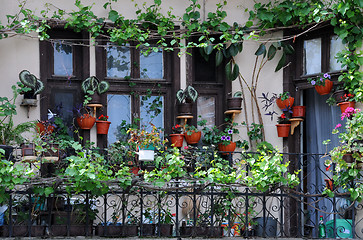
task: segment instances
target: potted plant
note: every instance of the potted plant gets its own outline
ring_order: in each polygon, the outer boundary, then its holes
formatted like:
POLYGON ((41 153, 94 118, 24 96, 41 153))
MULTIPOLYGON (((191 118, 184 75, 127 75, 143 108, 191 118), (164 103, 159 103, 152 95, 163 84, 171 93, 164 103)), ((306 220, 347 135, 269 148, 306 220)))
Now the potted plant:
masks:
POLYGON ((243 92, 239 91, 235 93, 234 93, 232 97, 227 98, 227 109, 230 110, 241 110, 242 98, 242 93, 243 92))
POLYGON ((9 159, 12 157, 13 145, 18 144, 24 143, 25 138, 21 135, 32 130, 36 125, 32 122, 26 122, 15 125, 13 119, 13 118, 17 113, 15 102, 21 90, 17 88, 15 85, 12 86, 13 96, 10 100, 8 97, 0 97, 0 115, 3 116, 0 122, 0 148, 5 150, 4 158, 9 159))
POLYGON ((97 134, 108 134, 108 131, 111 123, 112 122, 108 121, 108 116, 106 116, 102 114, 101 117, 100 115, 97 121, 96 120, 97 134))
POLYGON ((278 124, 276 125, 277 129, 278 137, 288 137, 289 135, 290 127, 291 125, 289 119, 286 115, 287 114, 283 113, 278 117, 278 124))
POLYGON ((198 93, 195 88, 189 85, 187 88, 178 90, 177 94, 176 92, 176 96, 178 103, 178 112, 180 116, 185 116, 192 115, 192 109, 193 103, 197 100, 198 96, 198 93))
POLYGON ((87 107, 83 107, 83 104, 82 104, 75 106, 73 109, 73 111, 76 115, 76 121, 79 127, 82 129, 88 130, 92 128, 94 125, 96 121, 96 118, 90 114, 89 115, 89 110, 88 112, 87 107))
POLYGON ((177 147, 179 148, 183 146, 184 136, 184 134, 182 134, 183 127, 181 125, 177 124, 171 128, 173 133, 169 135, 170 142, 173 147, 177 147))
POLYGON ((354 95, 350 93, 347 94, 347 93, 342 96, 341 95, 341 99, 342 101, 338 103, 337 103, 341 110, 341 114, 342 112, 343 114, 348 107, 354 108, 355 106, 354 95))
POLYGON ((81 85, 81 88, 85 95, 85 99, 86 99, 85 105, 89 103, 96 104, 102 103, 101 102, 101 97, 100 95, 108 91, 110 86, 108 82, 104 81, 99 81, 96 76, 91 76, 83 81, 81 85))
POLYGON ((292 97, 291 96, 289 92, 284 92, 280 94, 279 95, 276 100, 276 103, 279 108, 284 111, 284 110, 292 107, 294 103, 294 98, 292 97))
POLYGON ((190 144, 196 144, 200 141, 201 137, 201 131, 198 130, 195 126, 186 124, 184 127, 185 129, 184 137, 185 137, 187 143, 190 144))
POLYGON ((154 152, 155 148, 159 145, 164 145, 167 141, 166 139, 162 140, 161 135, 162 137, 162 133, 161 131, 157 129, 155 125, 152 125, 152 130, 148 131, 144 129, 140 129, 132 128, 128 130, 129 135, 130 133, 130 138, 128 142, 133 145, 134 149, 139 150, 135 153, 139 155, 139 161, 153 161, 154 159, 154 152))
POLYGON ((37 94, 41 93, 44 89, 44 85, 42 81, 39 80, 36 76, 32 74, 27 70, 22 70, 19 74, 20 83, 18 83, 18 86, 23 90, 20 92, 24 94, 24 98, 21 104, 23 105, 27 105, 36 106, 37 101, 36 98, 37 94))
POLYGON ((333 87, 333 83, 334 82, 330 81, 331 77, 328 73, 325 73, 318 76, 315 78, 308 78, 307 81, 312 85, 313 85, 318 93, 318 94, 322 95, 326 95, 330 93, 333 87))

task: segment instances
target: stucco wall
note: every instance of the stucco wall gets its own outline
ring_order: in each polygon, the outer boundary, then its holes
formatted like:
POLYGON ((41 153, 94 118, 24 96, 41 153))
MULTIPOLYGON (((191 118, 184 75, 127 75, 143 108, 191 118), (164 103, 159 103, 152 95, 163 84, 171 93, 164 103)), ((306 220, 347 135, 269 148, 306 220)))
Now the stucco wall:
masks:
MULTIPOLYGON (((39 41, 34 33, 32 36, 11 37, 11 38, 0 40, 0 70, 3 74, 2 85, 0 89, 0 96, 11 96, 10 87, 18 81, 18 75, 21 70, 26 69, 32 73, 39 77, 39 41)), ((278 59, 278 55, 274 60, 267 63, 262 72, 259 82, 257 91, 259 97, 262 92, 279 93, 282 91, 282 71, 274 72, 278 59)), ((254 59, 254 53, 260 43, 253 40, 245 40, 243 53, 236 57, 237 62, 240 67, 240 72, 248 82, 251 81, 254 59)), ((253 1, 229 1, 225 9, 228 15, 227 20, 231 25, 234 21, 243 24, 247 21, 249 15, 245 11, 246 7, 252 9, 253 1)), ((74 8, 73 0, 56 1, 32 0, 27 1, 27 8, 34 9, 38 12, 44 8, 44 4, 48 2, 54 4, 50 8, 54 10, 57 7, 70 11, 74 8)), ((270 142, 275 146, 282 150, 282 139, 277 137, 275 122, 271 122, 269 117, 264 116, 265 129, 266 133, 266 140, 270 142)), ((188 5, 188 1, 167 0, 162 3, 163 12, 170 11, 177 16, 182 16, 185 10, 188 5)), ((144 1, 136 1, 133 3, 130 1, 119 1, 113 4, 113 8, 121 13, 126 17, 135 17, 135 8, 134 4, 137 3, 141 6, 144 1)), ((0 22, 6 23, 6 14, 15 14, 17 10, 18 1, 10 0, 3 0, 0 10, 0 22)), ((18 107, 18 114, 15 120, 17 122, 40 119, 39 106, 30 110, 29 118, 27 118, 26 108, 22 107, 18 107)), ((203 19, 205 14, 216 9, 217 0, 206 0, 201 2, 201 18, 203 19)), ((92 9, 95 14, 105 16, 106 12, 102 6, 101 1, 81 1, 86 5, 96 3, 92 9)), ((181 73, 182 87, 185 86, 186 77, 185 64, 185 56, 181 56, 181 73)), ((90 71, 91 75, 95 73, 95 59, 94 48, 91 48, 90 71)), ((246 97, 247 109, 249 113, 249 123, 252 123, 251 112, 251 99, 246 90, 246 97)), ((238 81, 233 81, 233 92, 241 90, 241 88, 238 81)), ((242 122, 246 120, 244 114, 239 114, 236 118, 236 122, 242 122)), ((241 138, 247 139, 246 129, 241 129, 241 138)), ((91 134, 91 140, 95 142, 96 136, 94 128, 91 134)), ((22 100, 19 96, 18 103, 22 100)))

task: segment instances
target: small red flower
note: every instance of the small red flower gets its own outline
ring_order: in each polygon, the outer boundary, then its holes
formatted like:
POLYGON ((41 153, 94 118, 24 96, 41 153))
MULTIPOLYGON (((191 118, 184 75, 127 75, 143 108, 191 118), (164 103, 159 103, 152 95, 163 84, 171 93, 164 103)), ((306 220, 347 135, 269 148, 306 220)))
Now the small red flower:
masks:
POLYGON ((280 117, 283 119, 287 118, 286 117, 286 116, 283 112, 283 115, 282 113, 280 117))

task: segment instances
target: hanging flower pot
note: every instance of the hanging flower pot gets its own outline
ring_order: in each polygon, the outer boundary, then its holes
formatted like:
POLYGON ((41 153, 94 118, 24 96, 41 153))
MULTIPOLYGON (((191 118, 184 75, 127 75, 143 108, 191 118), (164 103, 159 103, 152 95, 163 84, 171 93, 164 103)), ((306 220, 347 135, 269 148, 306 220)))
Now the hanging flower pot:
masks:
POLYGON ((277 129, 278 137, 287 137, 289 136, 290 128, 291 124, 278 124, 276 125, 277 129))
POLYGON ((344 113, 347 108, 350 107, 355 108, 355 102, 353 101, 349 101, 345 102, 338 103, 339 107, 340 105, 341 113, 344 113))
POLYGON ((326 78, 325 83, 324 87, 323 85, 315 85, 315 88, 318 93, 318 94, 322 95, 326 95, 330 93, 333 87, 333 82, 327 79, 326 78))
POLYGON ((111 122, 109 121, 96 121, 97 134, 108 134, 108 132, 111 122))
POLYGON ((236 147, 236 143, 231 141, 228 145, 225 145, 221 143, 218 144, 218 150, 223 153, 220 154, 224 155, 227 155, 233 153, 236 147))
POLYGON ((196 132, 193 130, 189 132, 191 132, 192 133, 186 132, 185 131, 184 136, 185 138, 187 143, 190 144, 197 144, 201 138, 201 131, 196 132))
POLYGON ((305 116, 306 111, 306 107, 304 106, 293 106, 292 111, 292 117, 299 117, 304 118, 305 116))
POLYGON ((91 129, 95 123, 96 120, 97 119, 89 114, 84 114, 81 116, 76 118, 77 122, 77 123, 81 129, 91 129))
POLYGON ((183 146, 183 144, 184 134, 171 134, 169 135, 171 143, 171 144, 173 147, 177 147, 179 148, 183 146))
POLYGON ((280 94, 278 98, 276 99, 276 103, 278 107, 282 110, 284 110, 292 107, 294 103, 294 98, 290 96, 289 92, 285 92, 281 94, 280 94))

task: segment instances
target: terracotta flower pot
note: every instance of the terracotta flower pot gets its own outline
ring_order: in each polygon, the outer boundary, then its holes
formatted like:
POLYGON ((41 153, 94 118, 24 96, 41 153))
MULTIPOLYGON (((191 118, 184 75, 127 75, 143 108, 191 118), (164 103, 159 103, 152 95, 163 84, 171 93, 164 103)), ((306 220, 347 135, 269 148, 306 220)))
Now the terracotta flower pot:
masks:
POLYGON ((223 143, 218 144, 218 150, 224 153, 220 153, 223 155, 227 155, 231 153, 234 152, 234 151, 236 147, 236 143, 231 141, 228 145, 221 144, 223 143), (229 152, 230 152, 230 153, 226 153, 229 152))
POLYGON ((306 111, 306 107, 304 106, 293 106, 292 111, 293 111, 292 116, 293 117, 300 117, 304 118, 305 116, 306 111))
POLYGON ((289 97, 289 98, 282 101, 281 98, 277 98, 276 101, 277 106, 281 109, 281 110, 286 109, 289 107, 292 107, 294 103, 294 99, 293 97, 289 97))
POLYGON ((178 148, 183 146, 183 144, 184 134, 170 134, 169 137, 170 137, 171 145, 175 147, 179 147, 178 148))
POLYGON ((108 134, 108 132, 111 122, 109 121, 96 121, 97 134, 108 134))
POLYGON ((81 129, 91 129, 95 123, 96 119, 96 118, 88 114, 85 114, 80 117, 77 117, 77 123, 81 129))
POLYGON ((278 124, 276 125, 277 129, 278 137, 287 137, 289 136, 290 128, 291 124, 278 124))
POLYGON ((201 138, 201 131, 196 132, 193 130, 192 129, 192 133, 193 134, 189 135, 186 133, 188 132, 184 133, 184 137, 185 137, 187 143, 190 144, 197 144, 201 138))
POLYGON ((325 86, 315 86, 315 88, 318 93, 318 94, 323 95, 329 94, 331 91, 333 86, 333 82, 327 79, 325 81, 325 86))
POLYGON ((339 107, 340 105, 341 113, 344 113, 347 108, 350 107, 354 108, 355 106, 355 102, 347 101, 349 102, 344 102, 338 103, 339 107))
POLYGON ((38 134, 42 135, 46 134, 50 134, 54 131, 55 127, 51 125, 47 126, 47 129, 46 127, 43 123, 39 122, 36 125, 36 129, 38 133, 38 134))

